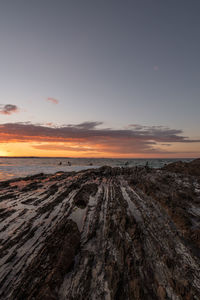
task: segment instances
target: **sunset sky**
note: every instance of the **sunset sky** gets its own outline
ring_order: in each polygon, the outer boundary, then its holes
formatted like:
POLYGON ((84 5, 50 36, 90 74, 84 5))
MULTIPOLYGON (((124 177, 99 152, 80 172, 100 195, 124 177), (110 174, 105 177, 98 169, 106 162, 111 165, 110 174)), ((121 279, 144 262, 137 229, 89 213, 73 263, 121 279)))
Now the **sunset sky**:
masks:
POLYGON ((200 0, 194 0, 71 0, 8 0, 0 2, 0 122, 0 156, 45 156, 102 157, 200 157, 200 151, 200 0))

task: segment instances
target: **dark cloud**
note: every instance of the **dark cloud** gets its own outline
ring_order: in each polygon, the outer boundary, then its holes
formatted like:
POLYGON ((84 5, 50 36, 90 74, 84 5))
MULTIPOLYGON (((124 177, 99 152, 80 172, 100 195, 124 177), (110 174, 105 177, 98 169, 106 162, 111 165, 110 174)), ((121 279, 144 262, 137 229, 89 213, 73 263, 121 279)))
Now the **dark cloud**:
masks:
POLYGON ((75 127, 79 129, 91 130, 96 128, 98 126, 103 124, 103 122, 83 122, 85 123, 81 123, 77 125, 67 125, 70 126, 75 127))
MULTIPOLYGON (((86 122, 72 126, 71 124, 59 127, 54 127, 45 125, 26 123, 9 123, 0 125, 0 138, 1 142, 10 142, 15 141, 22 142, 33 141, 31 142, 62 143, 74 143, 78 144, 81 152, 81 148, 85 151, 84 147, 87 145, 91 150, 94 149, 100 152, 133 153, 161 153, 160 145, 166 144, 170 145, 174 143, 195 143, 200 142, 200 140, 189 139, 182 134, 182 130, 172 129, 160 126, 143 126, 134 124, 125 129, 98 128, 97 126, 102 125, 102 122, 86 122)), ((67 144, 63 145, 61 145, 57 148, 68 150, 76 149, 73 147, 69 149, 67 144)), ((36 146, 41 149, 42 146, 36 146)), ((55 150, 55 145, 53 146, 55 150)))
POLYGON ((0 114, 7 115, 11 115, 12 113, 16 113, 20 110, 19 109, 16 105, 8 104, 6 105, 0 105, 0 114))

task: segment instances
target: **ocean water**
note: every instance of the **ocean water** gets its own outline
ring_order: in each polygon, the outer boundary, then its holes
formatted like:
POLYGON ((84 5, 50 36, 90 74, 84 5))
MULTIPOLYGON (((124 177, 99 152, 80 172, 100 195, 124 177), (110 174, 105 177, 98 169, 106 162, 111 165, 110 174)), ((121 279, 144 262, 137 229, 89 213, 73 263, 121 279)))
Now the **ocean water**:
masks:
POLYGON ((106 165, 114 167, 133 166, 144 166, 148 162, 149 166, 155 168, 160 168, 166 164, 180 160, 189 162, 193 159, 116 159, 94 158, 8 158, 0 158, 0 181, 6 180, 18 177, 24 177, 28 175, 33 175, 39 173, 44 173, 49 174, 61 171, 69 172, 72 171, 78 171, 91 168, 97 168, 106 165))

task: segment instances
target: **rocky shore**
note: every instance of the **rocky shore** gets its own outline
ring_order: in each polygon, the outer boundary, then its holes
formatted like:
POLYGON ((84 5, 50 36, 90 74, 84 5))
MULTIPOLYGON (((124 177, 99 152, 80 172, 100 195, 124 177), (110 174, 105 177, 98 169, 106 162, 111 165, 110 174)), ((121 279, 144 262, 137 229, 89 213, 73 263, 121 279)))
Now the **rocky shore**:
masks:
POLYGON ((168 165, 161 169, 152 169, 148 167, 120 168, 105 167, 74 173, 57 173, 53 175, 40 174, 33 176, 6 181, 0 183, 0 299, 19 300, 39 299, 48 300, 64 299, 73 300, 91 300, 160 299, 185 300, 200 299, 200 158, 190 163, 176 163, 168 165))

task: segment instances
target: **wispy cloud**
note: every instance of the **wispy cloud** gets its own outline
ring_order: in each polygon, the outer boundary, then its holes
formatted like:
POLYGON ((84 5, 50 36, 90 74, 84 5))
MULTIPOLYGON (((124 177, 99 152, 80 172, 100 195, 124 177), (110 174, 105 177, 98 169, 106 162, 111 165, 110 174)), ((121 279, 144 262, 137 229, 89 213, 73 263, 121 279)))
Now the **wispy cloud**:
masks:
POLYGON ((130 125, 125 129, 99 128, 98 126, 104 124, 101 122, 86 122, 75 125, 70 124, 58 127, 27 123, 8 123, 0 125, 0 142, 27 142, 38 143, 33 145, 34 148, 46 150, 87 151, 91 152, 93 151, 107 153, 133 154, 136 153, 163 153, 162 146, 164 144, 168 146, 174 143, 180 143, 184 144, 200 142, 198 139, 189 139, 188 137, 184 136, 182 130, 168 128, 161 126, 144 126, 137 124, 130 125))
POLYGON ((19 108, 15 105, 9 104, 4 105, 0 104, 0 114, 7 115, 11 115, 11 114, 19 112, 19 108))
POLYGON ((159 66, 157 65, 155 65, 153 69, 155 70, 153 71, 158 71, 159 70, 159 66))
POLYGON ((60 102, 56 99, 51 97, 49 97, 46 99, 49 103, 50 102, 54 104, 58 104, 60 102))

